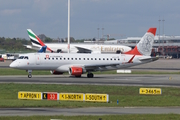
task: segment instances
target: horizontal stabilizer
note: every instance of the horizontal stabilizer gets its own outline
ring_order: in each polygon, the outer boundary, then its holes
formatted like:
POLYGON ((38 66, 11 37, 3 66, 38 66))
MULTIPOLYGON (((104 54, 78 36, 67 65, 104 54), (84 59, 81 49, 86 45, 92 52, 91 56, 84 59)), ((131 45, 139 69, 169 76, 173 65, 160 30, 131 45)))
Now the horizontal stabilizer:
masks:
POLYGON ((149 58, 141 58, 143 59, 139 58, 140 61, 144 62, 155 61, 159 59, 159 57, 153 57, 149 58))

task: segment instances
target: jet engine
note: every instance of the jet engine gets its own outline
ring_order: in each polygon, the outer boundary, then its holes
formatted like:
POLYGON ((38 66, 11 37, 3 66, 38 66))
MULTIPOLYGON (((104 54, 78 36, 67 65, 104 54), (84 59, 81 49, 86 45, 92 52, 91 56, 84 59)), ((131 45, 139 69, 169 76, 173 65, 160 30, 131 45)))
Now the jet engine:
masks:
POLYGON ((61 53, 62 51, 63 50, 59 49, 58 48, 57 53, 61 53))
POLYGON ((50 73, 55 75, 59 75, 64 73, 63 72, 55 71, 56 70, 51 70, 50 73))
POLYGON ((70 67, 69 70, 69 74, 72 75, 73 75, 77 77, 81 77, 81 73, 82 75, 85 71, 84 72, 83 68, 79 67, 70 67))

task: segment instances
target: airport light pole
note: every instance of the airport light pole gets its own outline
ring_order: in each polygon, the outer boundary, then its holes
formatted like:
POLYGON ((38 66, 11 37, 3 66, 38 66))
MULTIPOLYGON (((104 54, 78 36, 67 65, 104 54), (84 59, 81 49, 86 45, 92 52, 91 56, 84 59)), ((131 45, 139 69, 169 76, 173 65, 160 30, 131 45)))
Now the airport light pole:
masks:
POLYGON ((68 53, 70 53, 70 0, 68 0, 68 53))
POLYGON ((158 22, 159 20, 159 48, 160 46, 160 21, 161 23, 160 16, 158 22))
POLYGON ((98 40, 99 38, 99 30, 100 28, 99 27, 97 28, 98 32, 98 40))
POLYGON ((165 22, 164 17, 162 21, 163 23, 163 56, 164 54, 164 20, 165 22))

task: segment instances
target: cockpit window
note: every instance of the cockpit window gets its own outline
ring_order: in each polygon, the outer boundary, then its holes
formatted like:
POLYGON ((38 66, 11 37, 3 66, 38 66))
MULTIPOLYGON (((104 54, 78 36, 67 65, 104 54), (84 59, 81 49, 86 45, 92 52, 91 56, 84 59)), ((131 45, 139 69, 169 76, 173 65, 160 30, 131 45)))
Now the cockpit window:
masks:
POLYGON ((24 57, 25 56, 21 56, 17 59, 23 59, 24 57))
POLYGON ((24 59, 28 59, 28 56, 25 56, 24 59))

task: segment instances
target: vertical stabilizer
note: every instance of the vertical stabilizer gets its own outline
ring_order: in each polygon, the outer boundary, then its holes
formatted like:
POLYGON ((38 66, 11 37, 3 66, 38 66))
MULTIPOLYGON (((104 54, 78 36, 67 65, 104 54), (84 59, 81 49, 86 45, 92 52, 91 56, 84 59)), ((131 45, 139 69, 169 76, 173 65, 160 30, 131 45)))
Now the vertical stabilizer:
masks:
POLYGON ((136 45, 134 49, 127 52, 124 54, 142 55, 149 56, 151 55, 151 53, 154 40, 154 37, 156 33, 156 28, 150 28, 141 39, 137 45, 136 45))
MULTIPOLYGON (((42 41, 31 29, 27 29, 28 34, 30 39, 33 46, 40 47, 40 48, 46 45, 42 42, 42 41)), ((48 50, 52 52, 54 51, 52 50, 51 50, 48 46, 47 48, 48 50)))

